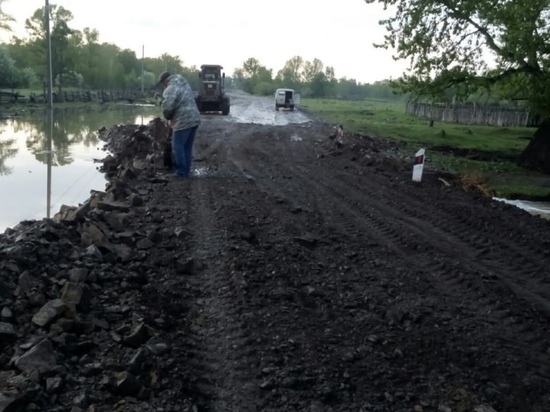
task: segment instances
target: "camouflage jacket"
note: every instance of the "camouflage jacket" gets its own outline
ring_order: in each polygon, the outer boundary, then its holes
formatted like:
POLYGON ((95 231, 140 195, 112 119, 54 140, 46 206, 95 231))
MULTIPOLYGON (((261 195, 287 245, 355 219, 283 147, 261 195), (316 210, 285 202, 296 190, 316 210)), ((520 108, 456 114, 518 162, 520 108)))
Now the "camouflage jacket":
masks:
POLYGON ((163 93, 163 99, 161 106, 164 117, 172 122, 172 129, 176 131, 198 126, 201 122, 201 116, 195 102, 194 93, 186 80, 183 76, 177 74, 170 76, 168 84, 163 93))

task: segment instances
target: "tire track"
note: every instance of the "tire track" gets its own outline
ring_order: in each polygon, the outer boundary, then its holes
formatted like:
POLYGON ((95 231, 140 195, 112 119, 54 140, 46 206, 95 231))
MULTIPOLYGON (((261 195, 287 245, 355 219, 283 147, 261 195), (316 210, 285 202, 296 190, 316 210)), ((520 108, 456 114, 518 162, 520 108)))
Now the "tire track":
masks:
MULTIPOLYGON (((347 238, 372 242, 382 245, 384 249, 425 277, 432 289, 445 298, 445 305, 463 305, 471 309, 479 330, 483 330, 488 318, 494 326, 490 334, 495 338, 503 338, 513 342, 517 336, 522 336, 530 345, 543 348, 549 337, 544 331, 544 324, 539 324, 540 332, 526 334, 534 322, 540 321, 535 312, 524 316, 518 324, 517 303, 512 300, 513 296, 520 296, 529 304, 535 304, 541 312, 550 315, 550 304, 546 294, 547 287, 539 288, 540 284, 534 280, 528 288, 505 275, 512 268, 519 278, 533 279, 533 275, 544 271, 544 261, 536 251, 524 250, 513 250, 506 239, 496 239, 491 236, 490 226, 472 219, 465 219, 451 206, 426 208, 421 197, 411 190, 398 187, 390 192, 392 196, 379 197, 379 191, 369 188, 388 183, 382 178, 371 176, 361 179, 349 174, 335 175, 330 178, 308 163, 307 157, 301 158, 303 154, 289 151, 291 157, 285 165, 278 165, 279 170, 266 172, 265 168, 255 168, 251 163, 249 171, 268 192, 291 199, 296 203, 311 203, 327 205, 322 209, 316 207, 315 211, 321 213, 324 224, 330 226, 330 230, 347 238), (289 192, 281 192, 281 185, 264 177, 277 173, 291 176, 292 186, 289 192), (415 260, 418 250, 430 251, 433 257, 429 262, 415 260), (308 194, 314 193, 317 201, 308 200, 308 194), (496 260, 496 256, 505 261, 506 268, 496 260)), ((543 364, 547 361, 545 355, 531 351, 518 341, 517 346, 526 352, 522 355, 532 364, 543 364)))
MULTIPOLYGON (((407 193, 403 194, 399 191, 394 191, 395 196, 391 198, 387 196, 381 199, 384 205, 382 213, 392 216, 394 221, 401 220, 406 227, 401 229, 409 233, 413 233, 428 247, 442 251, 451 258, 459 252, 462 259, 466 253, 466 261, 472 262, 468 267, 469 271, 488 272, 490 276, 501 281, 518 296, 530 301, 534 301, 545 314, 550 318, 550 292, 546 284, 549 274, 546 269, 548 261, 540 257, 545 255, 541 249, 533 246, 538 243, 536 239, 524 242, 521 249, 517 249, 518 242, 511 242, 505 238, 495 238, 486 224, 481 226, 473 219, 463 219, 463 213, 457 213, 452 201, 442 202, 428 214, 424 204, 415 193, 407 193), (511 268, 514 273, 514 278, 507 275, 511 268)), ((346 187, 352 187, 359 192, 360 186, 348 176, 341 176, 346 187)), ((515 233, 518 229, 510 227, 510 233, 515 233)), ((374 208, 379 203, 372 203, 374 208)))
POLYGON ((196 378, 195 390, 199 397, 199 403, 204 410, 218 411, 231 410, 255 411, 254 386, 249 384, 253 381, 246 363, 250 352, 248 345, 248 327, 242 314, 248 309, 242 280, 226 266, 227 259, 225 255, 229 244, 228 234, 221 221, 220 212, 212 207, 215 203, 214 194, 220 197, 220 187, 217 183, 207 179, 195 179, 191 182, 191 224, 194 235, 191 250, 197 269, 189 278, 189 282, 198 292, 192 304, 190 326, 187 333, 192 346, 190 366, 193 370, 196 378))

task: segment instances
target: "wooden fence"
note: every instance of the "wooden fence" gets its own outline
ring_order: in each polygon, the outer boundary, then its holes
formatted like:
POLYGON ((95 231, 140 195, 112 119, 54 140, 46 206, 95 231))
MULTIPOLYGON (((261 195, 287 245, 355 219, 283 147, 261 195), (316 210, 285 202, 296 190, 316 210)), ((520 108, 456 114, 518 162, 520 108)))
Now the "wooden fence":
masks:
POLYGON ((14 103, 23 102, 24 100, 23 96, 21 95, 17 92, 8 92, 0 91, 0 103, 14 103))
POLYGON ((509 108, 498 106, 488 106, 476 104, 460 105, 433 105, 425 103, 411 102, 407 102, 405 111, 409 114, 435 121, 464 124, 479 125, 486 125, 512 127, 533 127, 538 126, 540 120, 527 109, 509 108))
MULTIPOLYGON (((141 100, 155 98, 155 91, 146 91, 142 94, 141 91, 70 91, 59 94, 58 92, 52 92, 52 99, 54 103, 67 102, 98 102, 102 103, 111 102, 127 102, 132 103, 141 100)), ((32 103, 39 104, 47 102, 47 93, 32 93, 27 98, 15 91, 0 91, 0 103, 32 103)))

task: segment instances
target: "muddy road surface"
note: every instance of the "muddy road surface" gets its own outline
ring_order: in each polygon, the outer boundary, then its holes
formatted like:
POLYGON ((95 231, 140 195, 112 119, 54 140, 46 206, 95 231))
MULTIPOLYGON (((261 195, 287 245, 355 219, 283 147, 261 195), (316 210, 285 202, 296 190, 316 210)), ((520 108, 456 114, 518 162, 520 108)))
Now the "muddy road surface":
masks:
MULTIPOLYGON (((162 176, 162 169, 136 164, 136 158, 149 160, 159 146, 140 144, 140 138, 127 139, 128 144, 121 148, 124 137, 135 132, 135 127, 120 127, 105 137, 119 167, 111 169, 113 184, 109 193, 116 204, 140 197, 118 220, 104 215, 116 208, 98 204, 71 225, 61 218, 59 225, 70 225, 64 242, 76 230, 82 242, 83 225, 93 223, 101 229, 103 246, 91 257, 60 252, 59 268, 85 267, 98 276, 85 279, 95 297, 80 315, 84 325, 90 317, 104 321, 86 333, 68 330, 72 340, 89 342, 84 351, 72 356, 56 338, 60 328, 27 326, 17 316, 19 296, 2 299, 13 310, 19 345, 28 341, 28 336, 49 336, 57 353, 57 373, 72 376, 56 394, 33 400, 42 410, 145 411, 335 411, 542 412, 550 409, 550 222, 511 206, 462 189, 448 176, 440 176, 428 167, 421 183, 412 183, 412 157, 416 149, 371 137, 345 134, 343 147, 337 148, 331 138, 333 125, 324 124, 300 110, 276 112, 270 101, 240 94, 233 97, 230 116, 205 115, 196 140, 193 178, 184 181, 162 176), (122 345, 135 325, 148 325, 136 344, 122 345), (122 242, 138 253, 119 253, 122 242)), ((39 277, 48 253, 42 252, 30 268, 3 251, 2 258, 39 277)), ((142 133, 160 141, 164 130, 157 125, 142 133)), ((2 369, 16 369, 9 362, 2 369)))

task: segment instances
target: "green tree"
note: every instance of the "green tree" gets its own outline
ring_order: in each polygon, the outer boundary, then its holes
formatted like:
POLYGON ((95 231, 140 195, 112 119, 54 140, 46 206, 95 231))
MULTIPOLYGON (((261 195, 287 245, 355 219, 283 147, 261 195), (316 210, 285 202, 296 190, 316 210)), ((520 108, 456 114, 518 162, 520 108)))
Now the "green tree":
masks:
POLYGON ((312 98, 317 98, 326 97, 329 83, 328 83, 325 75, 322 71, 316 73, 313 77, 309 83, 310 94, 312 98))
POLYGON ((328 83, 326 87, 326 96, 324 97, 335 97, 335 89, 338 82, 335 75, 335 71, 333 67, 331 66, 327 66, 324 71, 326 82, 328 83))
POLYGON ((465 98, 481 88, 487 88, 495 84, 506 84, 509 93, 528 100, 538 112, 550 115, 550 47, 550 19, 547 0, 502 1, 484 0, 364 0, 368 3, 378 2, 395 11, 395 15, 380 22, 388 30, 383 42, 375 46, 396 50, 396 59, 404 59, 410 62, 409 71, 396 83, 402 91, 409 92, 414 96, 431 96, 440 97, 446 89, 453 87, 457 98, 465 98))
POLYGON ((311 83, 318 74, 323 72, 324 66, 323 62, 319 59, 315 58, 312 62, 306 61, 303 66, 303 80, 307 83, 311 83))
POLYGON ((114 88, 118 89, 123 83, 125 74, 123 64, 119 61, 118 57, 120 50, 115 44, 103 43, 98 50, 99 52, 97 63, 98 72, 98 84, 100 88, 114 88))
POLYGON ((32 66, 31 62, 34 61, 35 57, 30 47, 20 39, 14 37, 10 43, 5 45, 8 55, 12 58, 19 73, 16 87, 25 88, 40 85, 40 80, 32 66))
MULTIPOLYGON (((200 70, 195 66, 187 67, 183 67, 182 65, 181 73, 186 79, 190 85, 193 90, 198 90, 199 84, 199 76, 200 70)), ((156 77, 155 80, 156 82, 156 77)), ((227 78, 226 81, 227 83, 227 78)))
POLYGON ((283 68, 278 72, 277 77, 279 84, 284 85, 284 87, 296 89, 300 88, 301 83, 302 79, 302 72, 304 65, 304 59, 300 56, 294 56, 286 62, 283 68))
POLYGON ((11 31, 11 28, 10 23, 14 21, 13 17, 5 13, 2 9, 2 4, 3 4, 5 0, 0 0, 0 30, 4 30, 11 31))
POLYGON ((80 56, 75 63, 75 71, 82 74, 85 86, 94 88, 99 86, 99 51, 101 47, 99 43, 99 34, 97 30, 86 27, 82 32, 82 42, 80 50, 80 56))
POLYGON ((243 74, 246 78, 251 78, 257 75, 262 66, 259 61, 255 58, 248 58, 243 64, 242 70, 243 74))
POLYGON ((182 59, 178 56, 173 56, 166 53, 165 53, 160 56, 160 59, 163 65, 164 66, 163 71, 169 71, 174 73, 178 73, 182 70, 183 64, 182 59))
MULTIPOLYGON (((367 4, 377 2, 396 11, 394 16, 380 22, 388 30, 383 43, 377 46, 396 49, 396 59, 407 59, 410 63, 409 72, 395 82, 399 89, 414 98, 422 97, 443 98, 445 91, 451 89, 454 99, 465 99, 482 89, 498 88, 503 97, 524 99, 532 109, 544 119, 550 119, 550 17, 548 0, 499 1, 490 0, 365 0, 367 4)), ((550 120, 544 123, 544 133, 538 133, 519 158, 521 165, 550 173, 550 120)))
POLYGON ((0 46, 0 88, 12 88, 17 87, 18 83, 19 72, 16 66, 15 62, 10 56, 5 46, 0 46))
MULTIPOLYGON (((74 47, 78 45, 78 41, 71 43, 70 36, 77 33, 70 28, 68 23, 73 19, 72 13, 61 6, 54 5, 50 5, 50 9, 51 33, 50 38, 51 42, 52 60, 52 75, 53 79, 58 79, 58 85, 60 94, 62 90, 62 80, 63 76, 74 64, 70 57, 74 59, 75 53, 70 53, 70 46, 74 47)), ((44 76, 47 74, 47 51, 46 30, 45 7, 36 10, 32 16, 25 21, 25 27, 29 36, 29 44, 35 51, 35 63, 36 71, 44 76)))
POLYGON ((255 58, 249 58, 244 62, 242 67, 235 70, 233 77, 238 87, 244 91, 249 93, 265 95, 273 93, 275 88, 272 77, 273 77, 272 70, 265 67, 255 58))

